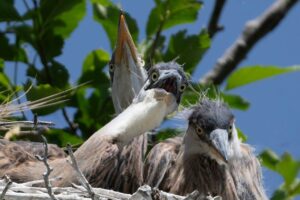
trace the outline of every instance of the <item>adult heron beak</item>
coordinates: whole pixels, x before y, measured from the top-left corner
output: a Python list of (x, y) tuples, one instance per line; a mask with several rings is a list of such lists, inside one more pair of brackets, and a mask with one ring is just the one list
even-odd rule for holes
[(125, 58), (127, 62), (129, 57), (133, 57), (132, 58), (136, 64), (138, 60), (137, 50), (134, 43), (130, 33), (128, 29), (127, 24), (125, 19), (125, 15), (122, 13), (121, 13), (119, 18), (118, 33), (116, 46), (114, 58), (115, 60), (115, 64), (120, 65), (122, 61), (123, 63)]
[(210, 137), (211, 145), (214, 151), (214, 155), (218, 158), (222, 160), (223, 162), (227, 163), (228, 161), (229, 146), (228, 141), (228, 134), (227, 130), (221, 129), (215, 129), (210, 133)]

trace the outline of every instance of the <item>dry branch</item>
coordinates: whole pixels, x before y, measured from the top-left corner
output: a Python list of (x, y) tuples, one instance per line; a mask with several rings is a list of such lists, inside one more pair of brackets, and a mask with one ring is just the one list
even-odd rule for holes
[(95, 191), (94, 193), (93, 189), (89, 183), (80, 169), (78, 165), (74, 155), (73, 154), (72, 148), (70, 144), (69, 145), (68, 143), (67, 148), (71, 161), (68, 160), (71, 165), (76, 172), (79, 180), (83, 187), (85, 188), (92, 200), (96, 200)]
[[(220, 197), (214, 197), (201, 195), (196, 191), (185, 197), (176, 195), (153, 189), (146, 185), (140, 187), (134, 195), (115, 192), (115, 191), (98, 188), (93, 188), (98, 200), (138, 200), (142, 199), (149, 200), (155, 199), (174, 200), (220, 200)], [(26, 183), (20, 184), (16, 183), (12, 183), (7, 192), (5, 196), (5, 200), (49, 200), (51, 199), (48, 194), (46, 188), (36, 187), (31, 187)], [(82, 191), (82, 189), (67, 187), (62, 188), (58, 187), (52, 187), (53, 191), (56, 195), (56, 198), (62, 200), (90, 200), (89, 195), (86, 191)], [(0, 192), (6, 187), (7, 182), (3, 180), (0, 180)]]
[(212, 83), (215, 84), (221, 84), (226, 78), (238, 65), (246, 56), (248, 53), (257, 42), (273, 30), (282, 20), (294, 5), (300, 1), (298, 0), (277, 0), (272, 6), (265, 11), (262, 15), (255, 19), (247, 23), (242, 34), (217, 62), (213, 69), (204, 76), (200, 81), (201, 83), (206, 84)]
[[(51, 173), (53, 170), (50, 166), (48, 162), (48, 144), (46, 138), (42, 135), (40, 135), (43, 141), (44, 147), (44, 153), (43, 157), (41, 157), (37, 155), (36, 156), (37, 159), (43, 162), (46, 167), (46, 171), (43, 175), (45, 186), (49, 195), (52, 200), (57, 200), (57, 199), (54, 195), (53, 191), (52, 190), (51, 181), (50, 183), (49, 177)], [(37, 121), (36, 119), (35, 121)]]
[(226, 2), (226, 0), (215, 0), (215, 3), (212, 14), (211, 15), (208, 26), (208, 33), (211, 39), (212, 38), (213, 38), (217, 32), (221, 31), (225, 28), (223, 26), (219, 25), (219, 20), (225, 4)]

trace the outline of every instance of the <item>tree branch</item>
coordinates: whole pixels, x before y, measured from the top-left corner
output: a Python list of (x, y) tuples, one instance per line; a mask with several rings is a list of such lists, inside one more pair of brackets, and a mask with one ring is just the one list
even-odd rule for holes
[[(220, 200), (221, 198), (217, 196), (216, 197), (208, 196), (201, 194), (197, 191), (195, 191), (185, 197), (164, 192), (150, 187), (146, 185), (139, 188), (133, 195), (117, 192), (110, 190), (99, 188), (93, 188), (99, 200), (120, 200), (129, 199), (127, 200), (153, 199), (154, 196), (156, 199), (173, 200)], [(49, 200), (49, 196), (47, 192), (46, 188), (36, 187), (31, 187), (26, 183), (19, 184), (13, 182), (9, 188), (5, 196), (5, 200), (29, 200), (33, 199), (40, 200)], [(57, 198), (61, 200), (72, 200), (77, 199), (84, 200), (88, 200), (86, 192), (83, 192), (82, 189), (69, 187), (54, 187), (53, 190), (55, 193)], [(0, 191), (6, 187), (6, 181), (0, 180)]]
[(208, 33), (211, 39), (212, 38), (213, 38), (217, 32), (221, 31), (225, 28), (224, 27), (219, 25), (218, 23), (222, 12), (225, 4), (226, 2), (226, 0), (215, 0), (215, 3), (212, 14), (211, 15), (208, 26)]
[(70, 144), (67, 144), (67, 148), (71, 161), (68, 160), (68, 161), (76, 172), (79, 180), (82, 185), (86, 190), (90, 196), (92, 200), (96, 200), (96, 198), (95, 193), (93, 189), (83, 174), (78, 165), (74, 155), (73, 154), (72, 148)]
[(11, 179), (6, 175), (4, 176), (6, 183), (6, 184), (2, 191), (1, 195), (0, 196), (0, 200), (3, 200), (5, 196), (5, 195), (12, 183)]
[(46, 167), (46, 171), (43, 175), (45, 186), (49, 195), (52, 200), (58, 200), (54, 195), (51, 184), (49, 178), (50, 175), (53, 170), (50, 166), (47, 159), (48, 155), (48, 146), (46, 138), (42, 135), (41, 136), (41, 137), (43, 140), (45, 150), (44, 155), (45, 156), (41, 157), (37, 155), (36, 156), (37, 159), (43, 162)]
[(273, 30), (282, 20), (294, 5), (300, 1), (298, 0), (278, 0), (260, 16), (253, 20), (249, 21), (246, 25), (242, 34), (217, 62), (213, 69), (204, 76), (200, 81), (200, 82), (204, 84), (208, 84), (212, 83), (217, 85), (222, 83), (227, 77), (238, 65), (247, 55), (248, 53), (257, 42)]

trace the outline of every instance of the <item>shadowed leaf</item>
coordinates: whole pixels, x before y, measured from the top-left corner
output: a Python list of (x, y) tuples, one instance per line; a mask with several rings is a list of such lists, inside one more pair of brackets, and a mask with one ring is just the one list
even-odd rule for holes
[(210, 39), (208, 34), (206, 31), (202, 31), (199, 35), (186, 35), (187, 31), (185, 29), (184, 31), (180, 31), (177, 33), (171, 36), (167, 50), (164, 56), (164, 60), (167, 61), (172, 60), (177, 57), (178, 57), (177, 62), (181, 64), (184, 64), (184, 68), (185, 72), (192, 74), (203, 55), (210, 46)]
[(148, 19), (146, 30), (147, 36), (149, 37), (159, 30), (159, 29), (164, 30), (180, 24), (189, 23), (190, 23), (194, 22), (197, 18), (198, 14), (198, 10), (200, 9), (202, 4), (199, 1), (195, 0), (156, 0), (156, 6), (152, 9)]
[(16, 9), (14, 6), (14, 1), (12, 0), (1, 0), (0, 3), (0, 22), (6, 21), (10, 22), (11, 21), (16, 21), (21, 19), (21, 18)]

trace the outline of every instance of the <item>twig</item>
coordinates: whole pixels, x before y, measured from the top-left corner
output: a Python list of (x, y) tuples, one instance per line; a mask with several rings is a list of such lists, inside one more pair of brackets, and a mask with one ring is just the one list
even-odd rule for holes
[(52, 126), (56, 125), (52, 122), (46, 121), (37, 121), (36, 123), (32, 121), (15, 121), (1, 122), (0, 120), (0, 127), (3, 126), (7, 126), (5, 127), (10, 126), (8, 127), (19, 125), (23, 127), (33, 126), (34, 125), (41, 126), (45, 126), (50, 127), (48, 126)]
[(74, 156), (71, 145), (69, 144), (67, 144), (67, 148), (71, 161), (69, 159), (68, 161), (70, 164), (74, 169), (77, 173), (79, 180), (83, 187), (86, 189), (92, 200), (96, 200), (96, 196), (94, 191), (90, 184), (89, 184), (87, 180), (80, 169)]
[(209, 83), (217, 84), (221, 84), (227, 77), (238, 65), (247, 55), (248, 53), (256, 43), (270, 32), (279, 24), (289, 11), (299, 0), (278, 0), (260, 16), (253, 20), (247, 23), (242, 34), (228, 50), (224, 54), (217, 62), (213, 69), (204, 76), (200, 81), (201, 83), (206, 84), (211, 84)]
[(219, 25), (218, 23), (222, 12), (225, 4), (226, 2), (226, 0), (215, 0), (215, 3), (212, 14), (211, 15), (208, 26), (208, 33), (210, 36), (210, 38), (213, 38), (217, 32), (221, 31), (225, 28), (224, 27)]
[[(48, 157), (48, 145), (47, 140), (40, 132), (40, 137), (42, 138), (44, 146), (44, 156), (42, 157), (38, 155), (36, 155), (36, 158), (44, 163), (44, 164), (46, 168), (46, 173), (45, 171), (43, 175), (45, 186), (49, 195), (52, 200), (58, 200), (54, 195), (51, 184), (49, 178), (50, 175), (53, 170), (50, 166), (47, 159)], [(35, 128), (37, 128), (38, 122), (37, 115), (35, 115), (34, 118), (34, 124)]]
[(3, 177), (5, 177), (6, 183), (5, 187), (2, 192), (0, 198), (0, 200), (3, 200), (5, 196), (5, 195), (12, 183), (11, 179), (6, 175)]
[(163, 19), (160, 23), (159, 27), (157, 31), (151, 47), (149, 55), (151, 55), (148, 58), (148, 60), (152, 59), (154, 56), (158, 43), (161, 36), (162, 29), (164, 24), (164, 20)]

